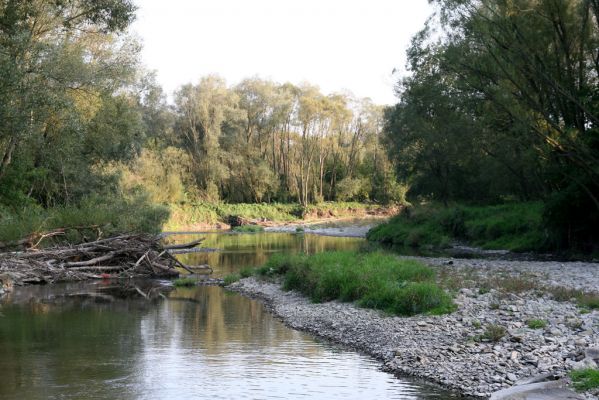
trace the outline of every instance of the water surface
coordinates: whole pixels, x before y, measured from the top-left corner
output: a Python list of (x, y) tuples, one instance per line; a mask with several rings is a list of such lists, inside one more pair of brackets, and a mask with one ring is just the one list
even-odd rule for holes
[[(155, 302), (137, 299), (116, 299), (76, 295), (96, 292), (109, 281), (20, 288), (9, 296), (0, 307), (0, 399), (15, 400), (52, 399), (451, 399), (452, 395), (431, 386), (404, 379), (380, 371), (378, 362), (369, 357), (318, 340), (311, 336), (288, 328), (268, 313), (260, 303), (216, 287), (178, 288), (168, 293), (168, 299)], [(273, 233), (253, 235), (207, 235), (206, 245), (223, 249), (217, 253), (198, 253), (182, 256), (188, 263), (210, 263), (219, 275), (235, 271), (245, 266), (260, 264), (277, 251), (317, 251), (358, 248), (362, 241), (355, 239)], [(189, 240), (191, 236), (181, 236), (178, 241)]]

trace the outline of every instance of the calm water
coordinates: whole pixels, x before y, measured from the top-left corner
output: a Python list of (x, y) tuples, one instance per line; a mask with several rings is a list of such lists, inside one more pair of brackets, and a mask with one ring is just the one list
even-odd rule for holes
[[(98, 282), (91, 284), (71, 284), (23, 288), (13, 293), (0, 308), (0, 399), (301, 399), (450, 399), (451, 395), (432, 387), (396, 378), (379, 370), (379, 363), (366, 356), (342, 349), (286, 327), (265, 311), (261, 304), (217, 287), (202, 287), (174, 290), (168, 294), (168, 300), (151, 303), (144, 300), (107, 300), (73, 296), (73, 294), (93, 292), (106, 283)], [(267, 233), (255, 235), (208, 235), (205, 246), (223, 249), (220, 253), (199, 253), (182, 256), (189, 264), (211, 263), (219, 276), (249, 265), (258, 265), (276, 251), (320, 251), (337, 248), (357, 248), (361, 240), (315, 236)], [(178, 242), (188, 240), (190, 236), (177, 238)]]

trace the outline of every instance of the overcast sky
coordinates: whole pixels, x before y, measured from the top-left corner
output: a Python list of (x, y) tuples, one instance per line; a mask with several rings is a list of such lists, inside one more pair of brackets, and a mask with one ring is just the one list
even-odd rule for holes
[(348, 90), (361, 97), (369, 97), (379, 104), (391, 104), (395, 102), (393, 87), (398, 75), (392, 76), (393, 69), (404, 70), (406, 49), (412, 35), (422, 28), (425, 21), (432, 11), (426, 0), (137, 0), (139, 17), (132, 28), (144, 43), (143, 58), (146, 67), (157, 71), (159, 83), (170, 93), (184, 83), (197, 82), (201, 76), (216, 73), (225, 78), (228, 83), (236, 83), (247, 77), (258, 76), (280, 82), (300, 83), (306, 81), (317, 85), (326, 93)]

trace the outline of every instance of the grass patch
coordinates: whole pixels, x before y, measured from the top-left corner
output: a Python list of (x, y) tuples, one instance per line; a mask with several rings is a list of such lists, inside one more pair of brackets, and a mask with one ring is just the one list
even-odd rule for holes
[(572, 380), (572, 384), (574, 388), (578, 391), (585, 391), (594, 389), (599, 388), (599, 370), (590, 368), (586, 369), (574, 370), (570, 372), (570, 377)]
[(240, 280), (242, 276), (239, 274), (230, 274), (224, 277), (224, 285), (227, 286)]
[(238, 226), (231, 229), (235, 232), (244, 233), (255, 233), (264, 232), (264, 227), (257, 225), (241, 225), (243, 226)]
[(187, 277), (183, 277), (185, 278), (179, 278), (173, 281), (173, 285), (176, 287), (192, 287), (196, 285), (197, 281), (196, 279)]
[(366, 253), (336, 251), (319, 253), (312, 255), (276, 255), (257, 271), (257, 275), (266, 276), (282, 275), (284, 290), (297, 290), (311, 298), (315, 302), (323, 302), (337, 299), (348, 302), (355, 302), (362, 307), (373, 308), (400, 315), (431, 314), (441, 314), (453, 311), (455, 307), (450, 296), (435, 283), (435, 272), (430, 268), (416, 261), (410, 260), (400, 260), (391, 255), (380, 252)]
[(528, 328), (533, 329), (541, 329), (546, 327), (548, 323), (547, 322), (546, 320), (540, 319), (533, 319), (526, 321)]
[(546, 236), (542, 228), (542, 203), (538, 202), (518, 203), (491, 206), (461, 206), (445, 207), (435, 204), (411, 207), (389, 221), (372, 229), (367, 236), (369, 240), (399, 247), (430, 248), (441, 249), (456, 241), (463, 242), (486, 249), (504, 249), (514, 251), (530, 251), (543, 249), (546, 242)]

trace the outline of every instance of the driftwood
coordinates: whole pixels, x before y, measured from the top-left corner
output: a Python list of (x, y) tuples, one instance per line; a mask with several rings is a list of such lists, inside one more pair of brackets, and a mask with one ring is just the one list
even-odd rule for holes
[[(22, 252), (0, 253), (0, 287), (15, 284), (39, 283), (91, 279), (103, 279), (129, 277), (175, 277), (179, 275), (178, 267), (191, 273), (195, 272), (191, 268), (183, 264), (170, 253), (168, 249), (183, 249), (197, 246), (202, 240), (197, 240), (190, 243), (167, 246), (162, 246), (157, 238), (149, 235), (121, 235), (72, 246), (51, 248), (40, 250), (30, 249)], [(206, 265), (204, 269), (212, 271)]]
[(102, 235), (102, 231), (98, 225), (93, 225), (89, 226), (76, 226), (63, 228), (59, 228), (45, 232), (36, 232), (29, 235), (25, 238), (19, 240), (8, 242), (0, 242), (0, 251), (4, 251), (8, 249), (36, 249), (44, 240), (57, 237), (64, 236), (69, 231), (77, 231), (84, 241), (88, 239), (84, 232), (94, 231), (94, 238), (100, 239)]

